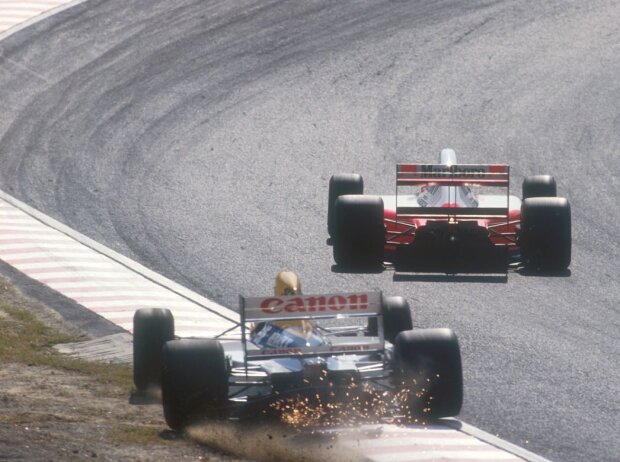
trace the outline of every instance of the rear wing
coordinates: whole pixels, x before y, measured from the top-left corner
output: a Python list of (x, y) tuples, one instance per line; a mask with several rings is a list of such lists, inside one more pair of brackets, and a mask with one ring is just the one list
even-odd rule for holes
[[(258, 297), (246, 297), (240, 296), (240, 307), (242, 340), (245, 362), (252, 360), (262, 360), (280, 357), (304, 357), (362, 353), (383, 351), (385, 347), (384, 342), (382, 311), (382, 292), (348, 293)], [(379, 330), (379, 339), (375, 342), (352, 342), (333, 344), (327, 344), (311, 347), (273, 348), (247, 350), (247, 323), (289, 320), (344, 318), (357, 318), (361, 317), (376, 317)]]
[[(396, 217), (411, 218), (431, 218), (439, 216), (445, 216), (468, 219), (494, 218), (501, 217), (508, 218), (509, 208), (509, 189), (510, 183), (509, 166), (497, 164), (398, 164), (396, 172)], [(404, 206), (399, 208), (398, 201), (399, 189), (404, 186), (426, 186), (434, 186), (453, 187), (454, 201), (450, 201), (447, 206), (440, 207)], [(456, 205), (456, 187), (478, 186), (502, 188), (506, 189), (506, 207), (460, 207)]]

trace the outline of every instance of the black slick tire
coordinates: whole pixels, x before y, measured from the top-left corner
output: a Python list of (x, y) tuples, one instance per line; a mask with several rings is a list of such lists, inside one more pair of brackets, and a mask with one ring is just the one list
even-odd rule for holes
[[(392, 296), (390, 297), (384, 297), (382, 309), (384, 333), (385, 340), (394, 343), (396, 337), (400, 332), (413, 329), (411, 312), (409, 304), (405, 298), (400, 296)], [(368, 335), (374, 336), (378, 336), (378, 325), (376, 316), (368, 318), (368, 326), (367, 331)]]
[(360, 174), (347, 173), (343, 174), (335, 174), (330, 179), (328, 197), (328, 232), (331, 238), (333, 237), (335, 228), (334, 218), (335, 202), (338, 197), (342, 195), (362, 195), (364, 190), (363, 178)]
[(519, 242), (523, 264), (527, 270), (559, 271), (567, 269), (571, 262), (572, 235), (571, 226), (571, 212), (570, 205), (567, 199), (559, 197), (526, 198), (522, 203)]
[(463, 399), (463, 385), (462, 368), (459, 344), (456, 335), (449, 328), (411, 330), (402, 332), (396, 337), (395, 342), (396, 381), (401, 390), (403, 410), (408, 421), (425, 421), (439, 418), (456, 416), (460, 412)]
[(550, 175), (537, 175), (524, 178), (522, 185), (522, 198), (525, 199), (536, 197), (557, 197), (557, 186), (554, 177)]
[(174, 339), (174, 319), (170, 310), (158, 308), (145, 308), (135, 311), (133, 321), (133, 372), (134, 384), (138, 390), (143, 391), (152, 386), (157, 386), (161, 385), (162, 361), (162, 352), (164, 344), (168, 341)]
[(180, 430), (201, 418), (223, 418), (227, 416), (228, 402), (229, 372), (222, 345), (218, 341), (211, 339), (182, 339), (167, 342), (163, 350), (162, 398), (165, 419), (168, 426), (175, 430)]
[(377, 268), (381, 266), (384, 255), (385, 233), (383, 218), (384, 211), (382, 198), (378, 196), (358, 195), (345, 195), (338, 197), (335, 203), (335, 227), (333, 239), (333, 254), (336, 264), (345, 268), (358, 269)]

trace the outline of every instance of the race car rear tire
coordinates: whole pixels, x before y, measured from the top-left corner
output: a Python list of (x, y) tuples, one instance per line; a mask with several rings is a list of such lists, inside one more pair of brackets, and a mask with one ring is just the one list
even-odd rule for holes
[(211, 339), (182, 339), (167, 342), (163, 349), (162, 399), (165, 420), (169, 427), (175, 430), (180, 430), (201, 418), (226, 418), (228, 406), (229, 372), (227, 362), (222, 345), (218, 341)]
[(390, 297), (386, 297), (384, 301), (383, 313), (384, 331), (385, 339), (392, 343), (394, 343), (396, 337), (401, 332), (413, 329), (412, 319), (410, 306), (408, 302), (404, 297), (398, 296), (394, 296)]
[(361, 175), (349, 173), (350, 174), (335, 174), (330, 178), (328, 198), (328, 232), (331, 238), (334, 236), (335, 225), (334, 218), (335, 202), (338, 197), (344, 195), (362, 195), (364, 190), (363, 179)]
[(384, 254), (385, 232), (383, 221), (383, 200), (380, 196), (357, 195), (345, 195), (337, 198), (335, 204), (335, 226), (333, 240), (333, 257), (338, 266), (349, 268), (377, 268), (382, 264)]
[(521, 219), (519, 239), (522, 260), (526, 269), (550, 271), (558, 271), (566, 269), (570, 265), (572, 240), (571, 231), (571, 212), (570, 205), (567, 199), (559, 197), (553, 198), (545, 197), (543, 198), (529, 198), (523, 201), (521, 209)]
[(397, 384), (401, 387), (403, 410), (407, 419), (411, 421), (422, 421), (454, 416), (460, 412), (463, 399), (463, 382), (461, 357), (458, 339), (452, 330), (445, 328), (411, 330), (402, 332), (396, 337), (394, 349), (396, 365), (396, 374)]
[(170, 310), (158, 308), (146, 308), (135, 311), (133, 321), (133, 377), (136, 388), (141, 391), (147, 390), (149, 386), (157, 386), (161, 384), (162, 364), (162, 349), (166, 342), (174, 339), (174, 319)]
[(522, 185), (522, 198), (524, 199), (536, 197), (557, 197), (557, 186), (554, 177), (550, 175), (537, 175), (524, 178)]
[[(401, 331), (411, 330), (413, 326), (410, 306), (408, 302), (404, 297), (398, 296), (384, 297), (382, 309), (384, 333), (385, 340), (394, 343), (396, 337)], [(378, 325), (376, 317), (369, 317), (367, 331), (368, 335), (374, 336), (378, 336)]]

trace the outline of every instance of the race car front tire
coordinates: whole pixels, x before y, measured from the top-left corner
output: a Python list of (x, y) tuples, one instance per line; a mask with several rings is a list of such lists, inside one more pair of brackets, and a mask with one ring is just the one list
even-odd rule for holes
[(157, 386), (161, 385), (162, 363), (162, 352), (164, 344), (168, 341), (174, 339), (174, 319), (170, 310), (158, 308), (145, 308), (135, 311), (133, 321), (133, 377), (136, 388), (141, 391), (147, 390), (149, 386)]
[(567, 199), (559, 197), (543, 197), (539, 198), (529, 198), (523, 201), (521, 209), (521, 219), (519, 239), (522, 261), (527, 270), (560, 271), (569, 267), (571, 260), (572, 237), (571, 232), (571, 212), (570, 205)]
[(525, 199), (536, 197), (557, 197), (557, 186), (554, 177), (550, 175), (537, 175), (524, 178), (522, 185), (522, 198)]
[[(411, 330), (413, 326), (410, 306), (408, 302), (404, 297), (398, 296), (384, 297), (382, 309), (384, 334), (385, 340), (394, 343), (396, 337), (401, 331)], [(376, 317), (369, 317), (367, 331), (368, 335), (374, 336), (378, 336), (378, 325)]]
[(337, 198), (335, 204), (335, 226), (333, 240), (333, 256), (337, 265), (347, 268), (377, 268), (382, 264), (384, 255), (385, 233), (383, 218), (384, 211), (382, 198), (378, 196), (358, 195), (345, 195)]
[(221, 343), (212, 339), (183, 339), (166, 342), (163, 352), (162, 399), (165, 420), (169, 427), (175, 430), (180, 430), (201, 418), (226, 418), (228, 406), (229, 372), (226, 358)]
[(335, 226), (334, 214), (335, 208), (335, 203), (337, 198), (343, 195), (362, 195), (364, 190), (363, 179), (361, 175), (352, 173), (347, 173), (343, 174), (335, 174), (330, 179), (328, 197), (328, 232), (331, 238), (334, 236)]
[(406, 418), (410, 421), (423, 422), (440, 418), (456, 416), (461, 410), (463, 398), (463, 382), (460, 349), (457, 337), (452, 330), (445, 328), (411, 330), (402, 332), (396, 337), (394, 347), (396, 366), (396, 382), (401, 389), (402, 406)]

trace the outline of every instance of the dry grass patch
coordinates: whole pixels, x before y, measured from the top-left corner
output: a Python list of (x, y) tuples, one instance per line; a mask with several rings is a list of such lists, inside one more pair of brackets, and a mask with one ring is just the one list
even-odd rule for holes
[(82, 340), (78, 336), (61, 332), (44, 324), (26, 308), (19, 308), (4, 302), (0, 302), (0, 331), (0, 362), (7, 363), (17, 362), (35, 366), (43, 366), (85, 374), (95, 379), (103, 392), (110, 396), (128, 396), (132, 389), (132, 373), (131, 368), (125, 365), (104, 363), (84, 360), (63, 355), (53, 350), (52, 346), (56, 344), (74, 342)]
[(125, 425), (120, 425), (110, 431), (111, 439), (120, 443), (127, 444), (136, 444), (140, 445), (157, 444), (161, 444), (162, 442), (160, 435), (161, 431), (160, 427)]

